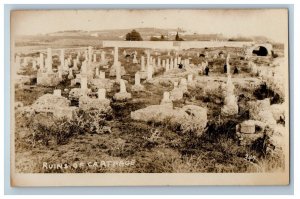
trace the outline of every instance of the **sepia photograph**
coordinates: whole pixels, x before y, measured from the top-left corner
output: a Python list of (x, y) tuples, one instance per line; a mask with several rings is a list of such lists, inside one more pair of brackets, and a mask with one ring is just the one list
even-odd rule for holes
[(75, 186), (180, 185), (289, 185), (289, 82), (288, 9), (96, 9), (92, 10), (12, 10), (10, 17), (10, 41), (11, 143), (11, 186)]

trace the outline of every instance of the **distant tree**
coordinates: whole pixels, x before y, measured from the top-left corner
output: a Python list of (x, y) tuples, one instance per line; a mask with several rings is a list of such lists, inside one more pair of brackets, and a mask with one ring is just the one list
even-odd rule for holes
[(178, 41), (179, 41), (179, 36), (178, 31), (175, 37), (175, 40)]
[(178, 31), (175, 37), (175, 41), (183, 41), (183, 39), (179, 37)]
[(140, 33), (135, 30), (130, 31), (132, 32), (126, 34), (126, 40), (129, 41), (142, 41), (143, 40), (140, 34)]
[(161, 35), (161, 40), (165, 40), (165, 39), (164, 35)]

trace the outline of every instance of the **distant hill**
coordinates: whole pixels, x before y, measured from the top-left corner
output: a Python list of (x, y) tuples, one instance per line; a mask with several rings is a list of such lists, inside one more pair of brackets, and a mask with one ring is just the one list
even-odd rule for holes
[[(135, 28), (135, 30), (141, 34), (143, 40), (150, 40), (151, 37), (159, 37), (162, 35), (169, 40), (174, 40), (177, 32), (178, 32), (180, 37), (187, 41), (191, 41), (195, 40), (200, 41), (209, 41), (213, 40), (232, 41), (262, 41), (264, 42), (269, 41), (268, 38), (262, 36), (248, 37), (238, 36), (240, 37), (231, 37), (227, 38), (221, 34), (201, 34), (190, 32), (185, 31), (181, 29), (171, 29), (149, 28)], [(91, 37), (96, 38), (102, 40), (125, 40), (125, 35), (133, 30), (131, 29), (108, 29), (106, 30), (98, 30), (90, 31), (76, 30), (60, 31), (44, 35), (44, 36), (65, 37), (87, 37), (85, 38)]]
[[(41, 46), (39, 45), (48, 46), (52, 45), (57, 46), (81, 46), (89, 44), (90, 45), (101, 45), (102, 40), (125, 40), (125, 35), (133, 30), (131, 29), (110, 29), (106, 30), (97, 30), (91, 31), (75, 30), (71, 30), (61, 31), (45, 34), (34, 35), (28, 36), (17, 36), (15, 40), (16, 46)], [(152, 37), (160, 38), (162, 34), (166, 40), (175, 40), (175, 36), (178, 31), (180, 38), (186, 41), (210, 41), (214, 40), (221, 41), (254, 41), (265, 42), (269, 40), (265, 37), (258, 36), (256, 37), (226, 37), (221, 34), (201, 34), (190, 32), (180, 29), (171, 29), (149, 28), (136, 28), (135, 30), (139, 32), (144, 41), (150, 40), (151, 36)]]

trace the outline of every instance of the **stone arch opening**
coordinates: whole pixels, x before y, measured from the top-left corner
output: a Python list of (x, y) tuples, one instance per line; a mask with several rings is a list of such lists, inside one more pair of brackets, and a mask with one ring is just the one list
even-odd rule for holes
[(255, 48), (252, 52), (252, 54), (254, 54), (258, 56), (267, 56), (268, 55), (268, 51), (266, 47), (262, 46), (259, 46)]

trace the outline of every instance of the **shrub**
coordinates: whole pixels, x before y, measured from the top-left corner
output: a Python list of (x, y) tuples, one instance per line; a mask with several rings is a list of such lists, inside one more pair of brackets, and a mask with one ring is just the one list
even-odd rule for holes
[(85, 112), (80, 110), (75, 113), (74, 118), (70, 120), (66, 118), (59, 118), (55, 117), (51, 114), (42, 113), (30, 115), (28, 121), (29, 125), (28, 125), (31, 130), (32, 134), (32, 144), (34, 148), (37, 142), (43, 145), (48, 146), (52, 142), (59, 144), (64, 144), (68, 142), (70, 137), (80, 134), (91, 133), (95, 133), (100, 134), (109, 133), (110, 129), (106, 126), (107, 115), (97, 110)]

